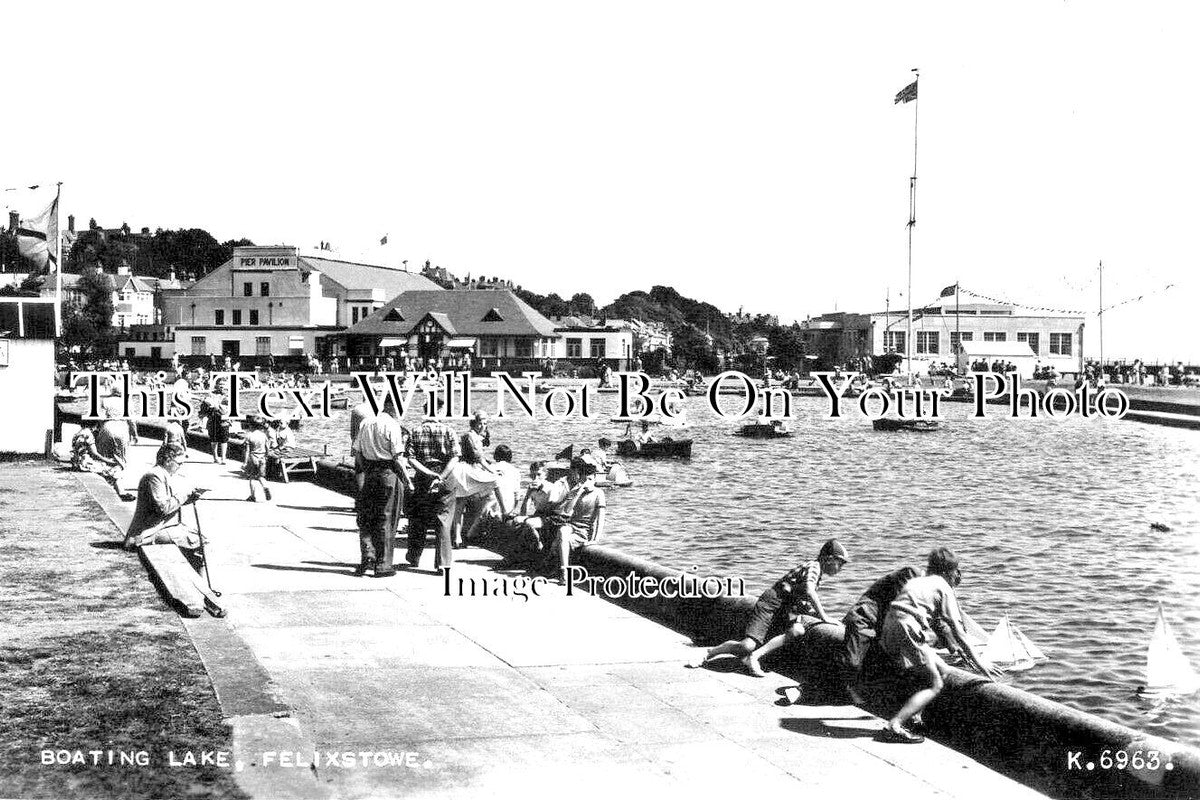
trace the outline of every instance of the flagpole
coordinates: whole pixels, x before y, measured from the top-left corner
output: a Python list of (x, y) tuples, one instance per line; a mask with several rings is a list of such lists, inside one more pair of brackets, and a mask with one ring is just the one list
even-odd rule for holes
[(914, 81), (915, 96), (914, 101), (914, 165), (913, 172), (910, 182), (910, 218), (908, 224), (908, 272), (907, 276), (908, 304), (906, 344), (906, 368), (910, 379), (912, 375), (912, 328), (913, 322), (912, 299), (912, 245), (913, 229), (915, 225), (915, 204), (917, 173), (917, 126), (919, 114), (919, 70), (915, 68), (911, 70), (917, 75)]
[(1103, 272), (1102, 259), (1099, 262), (1099, 308), (1098, 312), (1099, 332), (1099, 360), (1101, 374), (1103, 374), (1103, 367), (1104, 363), (1103, 354), (1104, 339), (1103, 318), (1104, 309), (1103, 304)]
[(57, 182), (55, 207), (56, 255), (55, 317), (55, 337), (62, 337), (62, 279), (63, 265), (61, 255), (61, 243), (62, 235), (59, 220), (61, 216), (61, 188), (62, 182)]
[(955, 291), (956, 302), (955, 306), (956, 310), (956, 329), (957, 349), (955, 353), (956, 358), (955, 371), (958, 372), (958, 357), (962, 350), (961, 345), (961, 321), (959, 291), (959, 282), (956, 278)]

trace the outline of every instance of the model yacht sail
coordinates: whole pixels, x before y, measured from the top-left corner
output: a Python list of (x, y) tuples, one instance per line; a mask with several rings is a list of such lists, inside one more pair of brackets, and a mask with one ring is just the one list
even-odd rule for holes
[(1180, 647), (1164, 614), (1161, 601), (1158, 605), (1157, 615), (1147, 652), (1145, 685), (1140, 691), (1147, 695), (1158, 696), (1185, 695), (1200, 691), (1200, 678)]

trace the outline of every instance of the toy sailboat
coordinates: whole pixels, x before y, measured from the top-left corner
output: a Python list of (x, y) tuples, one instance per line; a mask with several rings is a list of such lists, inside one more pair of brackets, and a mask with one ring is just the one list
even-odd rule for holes
[(1186, 695), (1200, 690), (1200, 678), (1182, 651), (1166, 619), (1162, 606), (1159, 602), (1156, 621), (1151, 636), (1147, 652), (1146, 683), (1138, 692), (1154, 696)]
[(1015, 672), (1027, 670), (1048, 659), (1045, 653), (1013, 624), (1005, 612), (995, 629), (988, 638), (983, 650), (983, 656), (996, 666), (1009, 672)]

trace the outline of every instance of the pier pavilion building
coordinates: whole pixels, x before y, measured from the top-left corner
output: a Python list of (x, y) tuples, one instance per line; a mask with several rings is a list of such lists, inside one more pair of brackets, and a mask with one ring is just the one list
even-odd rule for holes
[(174, 328), (175, 348), (184, 363), (207, 365), (213, 356), (241, 362), (242, 367), (260, 366), (273, 357), (282, 363), (302, 363), (308, 354), (323, 358), (333, 355), (328, 338), (355, 325), (401, 293), (414, 290), (438, 293), (443, 291), (425, 276), (391, 266), (346, 260), (329, 250), (306, 252), (294, 246), (236, 247), (231, 259), (187, 288), (163, 293), (162, 323)]

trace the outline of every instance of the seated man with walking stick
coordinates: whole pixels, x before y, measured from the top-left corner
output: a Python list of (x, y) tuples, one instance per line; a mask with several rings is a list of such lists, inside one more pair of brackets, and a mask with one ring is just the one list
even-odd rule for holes
[(177, 445), (165, 444), (159, 448), (156, 457), (156, 465), (144, 474), (139, 483), (135, 512), (124, 541), (124, 547), (131, 549), (153, 543), (173, 543), (186, 550), (199, 549), (200, 543), (197, 531), (182, 521), (181, 509), (183, 505), (195, 502), (201, 495), (201, 490), (194, 490), (181, 500), (178, 495), (172, 478), (186, 458), (186, 451)]

